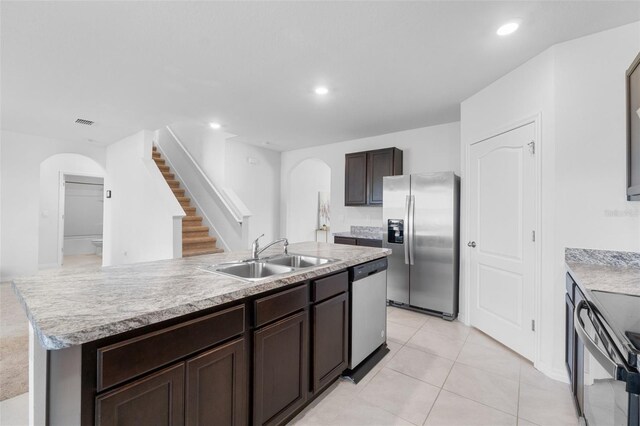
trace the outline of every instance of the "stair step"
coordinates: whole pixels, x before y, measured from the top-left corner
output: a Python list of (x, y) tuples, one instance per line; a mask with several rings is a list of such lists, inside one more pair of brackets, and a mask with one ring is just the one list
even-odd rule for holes
[[(208, 241), (210, 240), (200, 242), (194, 241), (189, 241), (193, 239), (189, 239), (187, 240), (183, 240), (182, 245), (183, 250), (200, 249), (213, 249), (217, 248), (215, 241)], [(212, 237), (199, 237), (202, 239), (208, 239)]]
[(170, 170), (169, 166), (161, 164), (157, 164), (158, 167), (161, 172), (169, 172)]
[(188, 216), (194, 216), (196, 213), (196, 207), (190, 207), (192, 206), (184, 207), (183, 205), (183, 209)]
[(165, 165), (165, 160), (161, 158), (153, 158), (153, 159), (156, 163), (156, 164), (160, 166), (161, 165)]
[(183, 203), (187, 203), (187, 206), (190, 202), (190, 198), (188, 197), (180, 196), (176, 196), (177, 200), (182, 204)]
[(155, 159), (160, 159), (162, 158), (161, 153), (155, 150), (152, 153), (152, 158)]
[(170, 180), (174, 179), (175, 175), (174, 174), (167, 171), (168, 172), (162, 172), (163, 176), (166, 180)]
[(187, 226), (200, 226), (202, 221), (202, 217), (201, 216), (197, 216), (193, 215), (195, 216), (186, 216), (182, 218), (183, 224), (187, 223)]
[(166, 180), (169, 186), (169, 187), (174, 188), (179, 188), (180, 184), (180, 182), (176, 180), (170, 180), (168, 179)]
[(152, 146), (152, 151), (155, 151), (153, 152), (157, 151), (157, 146), (153, 145), (155, 146)]
[(204, 249), (193, 249), (183, 250), (182, 255), (183, 253), (183, 257), (188, 257), (209, 254), (221, 253), (225, 251), (224, 250), (219, 248), (208, 248)]
[(176, 188), (171, 188), (171, 189), (176, 197), (183, 197), (185, 193), (185, 191), (184, 189)]
[(187, 236), (183, 236), (182, 243), (183, 241), (183, 245), (188, 244), (208, 243), (212, 243), (215, 244), (217, 240), (216, 238), (211, 236), (199, 237)]
[(183, 239), (185, 238), (200, 237), (205, 237), (209, 236), (209, 228), (206, 226), (188, 226), (186, 225), (182, 227), (182, 235)]

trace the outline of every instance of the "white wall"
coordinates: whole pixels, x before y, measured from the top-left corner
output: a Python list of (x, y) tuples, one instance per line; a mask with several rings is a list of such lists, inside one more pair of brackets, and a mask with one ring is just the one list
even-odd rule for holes
[[(80, 175), (103, 176), (105, 172), (103, 166), (88, 157), (79, 154), (65, 153), (51, 156), (42, 162), (39, 168), (39, 226), (38, 263), (40, 269), (58, 267), (59, 226), (61, 210), (59, 195), (61, 174), (75, 174)], [(102, 234), (102, 225), (100, 220), (99, 234)], [(102, 212), (102, 203), (99, 208)], [(68, 223), (68, 214), (65, 221)], [(101, 197), (101, 190), (99, 196)]]
[(264, 233), (263, 242), (268, 242), (283, 236), (280, 232), (280, 160), (281, 154), (278, 152), (239, 142), (234, 142), (232, 138), (226, 143), (225, 154), (225, 186), (232, 190), (251, 212), (249, 241)]
[(289, 194), (288, 183), (291, 178), (291, 171), (303, 160), (314, 158), (324, 161), (331, 169), (331, 233), (349, 230), (351, 225), (372, 226), (382, 226), (382, 207), (344, 207), (344, 157), (346, 153), (391, 147), (396, 147), (403, 150), (403, 170), (405, 174), (425, 172), (452, 171), (460, 173), (460, 124), (456, 122), (440, 125), (410, 130), (326, 145), (290, 151), (282, 153), (281, 183), (282, 199), (281, 211), (288, 213), (282, 217), (281, 229), (286, 230), (286, 234), (294, 232), (292, 227), (293, 219), (288, 212), (295, 212), (296, 208), (289, 209), (290, 204), (295, 202)]
[(287, 216), (290, 220), (288, 224), (287, 238), (292, 242), (315, 241), (316, 237), (316, 229), (324, 224), (318, 224), (319, 191), (330, 192), (331, 186), (331, 168), (321, 160), (313, 159), (307, 159), (298, 164), (291, 172), (288, 184), (289, 199)]
[(231, 137), (236, 136), (217, 129), (213, 129), (208, 125), (203, 123), (186, 121), (171, 124), (171, 129), (203, 170), (216, 186), (221, 187), (225, 185), (225, 171), (227, 167), (225, 163), (226, 140)]
[[(564, 247), (569, 246), (618, 250), (640, 250), (640, 218), (637, 206), (625, 199), (624, 73), (640, 48), (640, 24), (636, 23), (554, 46), (461, 103), (461, 127), (463, 191), (462, 224), (466, 221), (465, 154), (470, 144), (488, 137), (518, 121), (539, 114), (541, 130), (537, 150), (541, 163), (541, 227), (537, 233), (540, 250), (540, 299), (538, 325), (539, 352), (536, 361), (536, 367), (554, 378), (565, 379), (564, 357)], [(467, 251), (463, 244), (462, 258), (463, 270), (462, 283), (466, 283)], [(466, 310), (466, 295), (461, 294), (461, 309)], [(465, 227), (461, 233), (461, 242), (467, 242)], [(623, 213), (610, 215), (611, 210)]]
[(112, 198), (105, 199), (103, 265), (109, 265), (140, 262), (181, 257), (181, 252), (174, 243), (181, 240), (181, 222), (184, 212), (151, 157), (153, 134), (145, 130), (107, 146), (105, 189), (111, 191)]
[(0, 166), (0, 192), (2, 200), (0, 249), (2, 262), (0, 266), (0, 279), (8, 280), (15, 276), (32, 274), (38, 271), (39, 205), (40, 163), (47, 158), (58, 153), (75, 153), (87, 156), (101, 165), (105, 165), (105, 148), (85, 143), (65, 141), (11, 132), (2, 130), (0, 136), (1, 161)]

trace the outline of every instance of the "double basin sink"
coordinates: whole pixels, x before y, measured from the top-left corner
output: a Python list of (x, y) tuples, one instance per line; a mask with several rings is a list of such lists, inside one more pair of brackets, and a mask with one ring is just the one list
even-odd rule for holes
[(331, 263), (336, 261), (334, 259), (330, 259), (312, 256), (295, 254), (284, 254), (276, 256), (262, 259), (251, 259), (235, 262), (226, 263), (210, 266), (205, 269), (208, 271), (228, 275), (245, 280), (251, 281), (255, 281), (272, 276), (288, 273), (297, 270)]

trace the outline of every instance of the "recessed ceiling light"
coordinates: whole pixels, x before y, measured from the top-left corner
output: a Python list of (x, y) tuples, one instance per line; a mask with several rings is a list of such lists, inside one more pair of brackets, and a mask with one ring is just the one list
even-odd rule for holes
[(317, 95), (326, 95), (329, 93), (329, 89), (327, 87), (323, 86), (319, 86), (315, 88), (314, 91)]
[(220, 124), (216, 122), (213, 122), (209, 123), (209, 124), (212, 129), (216, 129), (216, 130), (221, 128), (222, 127), (221, 124)]
[(519, 22), (517, 21), (512, 21), (505, 24), (498, 28), (496, 32), (497, 35), (504, 36), (511, 34), (516, 31), (519, 27)]

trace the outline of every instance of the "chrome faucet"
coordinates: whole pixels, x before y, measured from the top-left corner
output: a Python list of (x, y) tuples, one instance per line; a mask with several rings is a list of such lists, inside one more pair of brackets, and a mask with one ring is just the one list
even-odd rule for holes
[(265, 235), (263, 233), (253, 241), (251, 250), (252, 254), (252, 260), (259, 260), (259, 255), (267, 249), (276, 244), (282, 242), (284, 246), (284, 254), (288, 254), (288, 238), (281, 238), (274, 241), (266, 245), (264, 248), (260, 249), (259, 243), (259, 239)]

